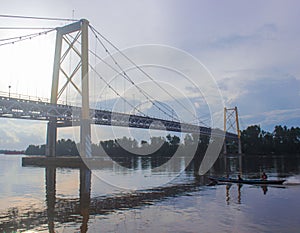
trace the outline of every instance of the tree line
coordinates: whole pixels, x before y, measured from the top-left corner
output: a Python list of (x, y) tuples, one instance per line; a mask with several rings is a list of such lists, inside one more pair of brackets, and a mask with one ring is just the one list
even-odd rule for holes
[[(56, 144), (56, 155), (59, 156), (68, 156), (66, 155), (75, 156), (79, 156), (79, 152), (78, 152), (76, 143), (70, 139), (64, 140), (66, 139), (60, 139), (62, 140), (58, 140)], [(44, 144), (42, 145), (29, 145), (25, 151), (25, 155), (45, 155), (46, 153), (46, 145)]]
[[(124, 137), (120, 139), (101, 141), (97, 144), (92, 144), (92, 152), (93, 156), (100, 156), (105, 153), (112, 157), (125, 156), (134, 156), (138, 155), (143, 156), (160, 156), (171, 157), (175, 152), (184, 154), (189, 153), (195, 153), (199, 157), (203, 156), (209, 143), (210, 137), (202, 135), (198, 136), (193, 134), (186, 134), (182, 142), (178, 136), (169, 134), (165, 137), (151, 137), (149, 141), (142, 140), (140, 143), (135, 139)], [(241, 136), (242, 149), (243, 153), (261, 155), (259, 154), (272, 155), (272, 154), (279, 155), (300, 154), (300, 127), (294, 127), (288, 128), (285, 126), (275, 126), (274, 130), (272, 133), (262, 130), (259, 125), (253, 125), (242, 131)], [(68, 140), (62, 139), (57, 141), (56, 148), (56, 156), (79, 156), (78, 149), (80, 145), (69, 139)], [(45, 155), (46, 145), (30, 145), (25, 151), (25, 155)], [(237, 142), (230, 144), (229, 142), (228, 152), (237, 152)]]
[(283, 126), (279, 125), (275, 126), (273, 132), (268, 132), (261, 129), (259, 125), (254, 125), (247, 128), (247, 129), (241, 132), (242, 151), (246, 154), (257, 154), (268, 155), (272, 154), (277, 155), (293, 155), (300, 154), (300, 127), (294, 127), (288, 128), (287, 126)]
[[(92, 144), (91, 147), (93, 156), (100, 156), (105, 153), (112, 157), (125, 156), (134, 156), (138, 155), (143, 156), (153, 156), (151, 157), (160, 156), (171, 157), (174, 153), (178, 151), (179, 145), (182, 152), (190, 150), (188, 149), (196, 147), (198, 152), (204, 152), (208, 144), (209, 140), (208, 136), (202, 136), (198, 139), (195, 139), (199, 136), (187, 134), (182, 143), (178, 136), (169, 134), (165, 137), (151, 137), (149, 141), (142, 140), (140, 143), (135, 139), (125, 137), (117, 139), (111, 140), (100, 141), (99, 144)], [(79, 156), (78, 148), (80, 148), (80, 145), (71, 140), (59, 139), (56, 144), (56, 156)], [(45, 155), (46, 151), (46, 145), (29, 145), (25, 151), (25, 155)]]

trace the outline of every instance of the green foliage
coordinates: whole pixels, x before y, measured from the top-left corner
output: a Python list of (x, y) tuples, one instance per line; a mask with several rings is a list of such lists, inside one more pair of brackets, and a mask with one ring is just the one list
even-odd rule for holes
[[(170, 134), (165, 137), (151, 137), (150, 142), (142, 140), (140, 144), (134, 139), (124, 137), (119, 139), (103, 141), (99, 142), (99, 144), (92, 144), (92, 154), (95, 156), (100, 156), (105, 153), (111, 156), (133, 156), (137, 155), (154, 156), (160, 156), (171, 157), (176, 152), (179, 147), (183, 154), (185, 153), (189, 153), (190, 149), (197, 146), (196, 157), (203, 156), (209, 143), (209, 137), (202, 135), (198, 138), (197, 135), (187, 134), (181, 144), (180, 139), (177, 135), (170, 136)], [(242, 151), (246, 154), (274, 154), (279, 155), (296, 154), (300, 154), (300, 127), (295, 127), (288, 128), (285, 126), (276, 125), (272, 133), (264, 131), (258, 125), (254, 125), (241, 132)], [(62, 139), (57, 142), (56, 149), (56, 155), (59, 156), (68, 155), (75, 156), (79, 156), (79, 155), (75, 141)], [(29, 145), (25, 152), (26, 155), (45, 155), (45, 145)], [(229, 145), (235, 150), (236, 145)], [(151, 150), (151, 154), (146, 153)], [(190, 153), (194, 153), (192, 149)]]
[(60, 141), (59, 139), (56, 145), (56, 155), (59, 156), (70, 155), (75, 156), (79, 156), (79, 155), (75, 142), (70, 140), (71, 139), (66, 140), (62, 139)]
[[(107, 154), (112, 157), (116, 157), (121, 156), (125, 157), (138, 155), (147, 156), (171, 157), (176, 152), (181, 144), (180, 150), (181, 154), (188, 153), (189, 149), (196, 146), (198, 148), (197, 153), (201, 153), (204, 152), (206, 147), (209, 142), (209, 138), (205, 136), (201, 136), (199, 140), (195, 141), (196, 135), (190, 135), (188, 134), (185, 136), (184, 143), (180, 143), (180, 138), (175, 135), (171, 136), (170, 134), (165, 137), (151, 137), (150, 142), (142, 140), (140, 144), (134, 139), (129, 138), (125, 137), (118, 139), (112, 140), (100, 141), (98, 145), (96, 144), (92, 144), (92, 152), (93, 156), (101, 156)], [(69, 139), (68, 140), (62, 139), (57, 141), (56, 148), (56, 156), (79, 156), (77, 146), (79, 149), (79, 144), (76, 146), (75, 142)], [(45, 155), (45, 145), (29, 145), (25, 152), (26, 155)]]
[[(59, 156), (64, 156), (68, 155), (73, 156), (79, 156), (79, 155), (75, 142), (69, 139), (68, 140), (62, 139), (60, 141), (59, 139), (56, 145), (56, 155)], [(45, 155), (46, 151), (46, 146), (44, 145), (29, 145), (25, 152), (26, 155)]]
[(36, 145), (38, 146), (34, 145), (29, 145), (25, 151), (25, 155), (45, 155), (45, 145), (40, 145), (42, 146)]
[(275, 154), (279, 155), (290, 154), (300, 154), (300, 127), (295, 127), (297, 128), (291, 127), (290, 129), (285, 126), (275, 126), (274, 130), (272, 133), (261, 130), (260, 126), (255, 125), (253, 126), (249, 126), (246, 130), (242, 131), (241, 138), (243, 151), (247, 154)]
[(172, 137), (169, 133), (166, 137), (168, 141), (171, 146), (178, 146), (180, 142), (180, 138), (175, 135)]

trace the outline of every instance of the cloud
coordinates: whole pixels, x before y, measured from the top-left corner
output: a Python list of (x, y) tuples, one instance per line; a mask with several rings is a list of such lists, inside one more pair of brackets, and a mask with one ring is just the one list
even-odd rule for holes
[(299, 115), (300, 104), (298, 100), (300, 87), (300, 80), (296, 79), (294, 76), (286, 74), (276, 74), (273, 72), (273, 76), (269, 77), (269, 75), (256, 73), (260, 78), (245, 79), (229, 78), (222, 81), (220, 85), (222, 93), (225, 98), (227, 107), (238, 106), (241, 117), (246, 126), (250, 124), (257, 123), (269, 128), (276, 124), (289, 124), (293, 123), (298, 125), (300, 124)]
[(286, 125), (289, 127), (294, 126), (298, 126), (299, 124), (300, 112), (300, 108), (296, 109), (282, 109), (264, 112), (255, 115), (243, 115), (242, 117), (244, 121), (248, 122), (248, 125), (258, 125), (262, 126), (265, 130), (271, 131), (273, 130), (275, 125)]
[(252, 33), (246, 34), (232, 34), (225, 37), (221, 37), (217, 38), (210, 42), (210, 46), (213, 48), (218, 49), (230, 49), (234, 48), (234, 49), (247, 45), (249, 46), (254, 45), (260, 45), (266, 42), (270, 42), (270, 40), (274, 40), (278, 39), (276, 35), (278, 31), (277, 26), (273, 23), (269, 24), (265, 24)]
[[(54, 0), (50, 2), (31, 1), (27, 4), (19, 4), (5, 0), (1, 7), (3, 12), (25, 15), (35, 15), (71, 17), (73, 9), (75, 13), (75, 18), (85, 18), (119, 48), (124, 48), (140, 44), (166, 44), (185, 50), (201, 61), (210, 71), (216, 79), (227, 106), (238, 106), (243, 119), (244, 115), (246, 123), (260, 122), (264, 125), (291, 122), (298, 124), (296, 109), (298, 109), (300, 71), (299, 67), (300, 53), (299, 46), (300, 32), (298, 11), (300, 3), (296, 1), (256, 1), (246, 2), (228, 1), (224, 2), (216, 1), (195, 1), (191, 0), (188, 4), (183, 1), (120, 1), (89, 1), (89, 5), (77, 0), (70, 3)], [(25, 94), (49, 96), (50, 92), (54, 41), (41, 42), (32, 49), (24, 49), (20, 56), (15, 46), (1, 50), (3, 55), (0, 61), (4, 62), (0, 84), (0, 91), (8, 91), (8, 85), (11, 84), (13, 92), (21, 91)], [(14, 144), (21, 148), (29, 143), (45, 143), (45, 126), (41, 127), (44, 123), (32, 122), (19, 122), (12, 120), (0, 119), (1, 131), (0, 141), (2, 146), (9, 148)], [(200, 115), (208, 109), (202, 111), (201, 106), (205, 106), (205, 101), (197, 99), (198, 90), (165, 74), (163, 81), (170, 84), (175, 83), (184, 89), (193, 103)], [(205, 93), (213, 93), (199, 74), (195, 79), (201, 82), (201, 87)], [(16, 63), (12, 69), (5, 69), (10, 60), (23, 62), (20, 66)], [(105, 53), (98, 42), (96, 51), (104, 55)], [(171, 106), (170, 98), (164, 98), (161, 94), (161, 99)], [(25, 27), (33, 23), (28, 21), (19, 23)], [(44, 64), (40, 63), (47, 53), (48, 59)], [(69, 131), (62, 131), (61, 136), (67, 136)], [(95, 41), (91, 41), (90, 46), (95, 49)], [(175, 66), (183, 62), (172, 60)], [(222, 110), (220, 109), (219, 118), (222, 119)], [(61, 22), (54, 26), (63, 26)], [(8, 20), (1, 21), (8, 25)], [(1, 34), (4, 38), (8, 34)], [(136, 93), (134, 98), (139, 98)], [(108, 100), (102, 105), (107, 105)], [(24, 47), (22, 43), (19, 47)]]
[(28, 120), (5, 119), (1, 118), (0, 121), (0, 149), (15, 149), (22, 150), (26, 149), (28, 145), (33, 144), (45, 144), (46, 132), (45, 130), (46, 126), (45, 122), (36, 122)]

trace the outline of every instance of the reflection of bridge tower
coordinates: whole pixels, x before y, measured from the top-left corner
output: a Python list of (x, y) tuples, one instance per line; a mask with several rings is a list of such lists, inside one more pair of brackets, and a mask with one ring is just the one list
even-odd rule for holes
[[(225, 106), (224, 111), (224, 132), (226, 132), (232, 130), (236, 132), (238, 137), (238, 154), (242, 154), (241, 143), (241, 134), (239, 126), (239, 122), (238, 111), (237, 107), (231, 108), (226, 108)], [(227, 154), (227, 142), (225, 137), (224, 144), (224, 154)]]
[[(89, 118), (89, 90), (88, 67), (88, 30), (89, 22), (84, 19), (79, 21), (66, 26), (57, 28), (54, 64), (51, 95), (51, 104), (57, 104), (58, 100), (62, 95), (66, 89), (68, 84), (72, 85), (81, 96), (81, 104), (82, 106), (80, 128), (80, 155), (86, 157), (91, 157), (91, 130)], [(47, 143), (46, 152), (47, 156), (55, 156), (55, 148), (57, 136), (57, 117), (52, 117), (48, 123), (47, 132)], [(67, 56), (70, 55), (71, 51), (75, 52), (79, 56), (79, 61), (71, 73), (69, 73), (64, 69), (62, 65), (65, 61)], [(81, 88), (75, 83), (73, 78), (77, 74), (80, 69), (81, 71)], [(61, 80), (59, 80), (61, 74), (67, 79), (63, 86), (59, 86)], [(81, 45), (81, 52), (75, 46), (76, 41)], [(69, 34), (78, 32), (74, 37), (67, 37)], [(63, 42), (66, 46), (66, 49), (62, 55)], [(81, 41), (79, 42), (80, 37), (81, 37)]]
[[(74, 212), (72, 214), (76, 211), (74, 203), (70, 209), (70, 207), (61, 209), (56, 209), (56, 167), (49, 166), (51, 167), (45, 167), (45, 173), (46, 193), (47, 215), (48, 225), (48, 229), (50, 233), (55, 233), (55, 223), (58, 219), (62, 221), (61, 217), (66, 217), (65, 214), (59, 213), (64, 211), (73, 209)], [(86, 168), (80, 168), (80, 185), (79, 194), (80, 200), (79, 198), (80, 203), (79, 212), (82, 217), (82, 223), (80, 227), (80, 232), (87, 232), (88, 228), (89, 212), (91, 199), (90, 194), (91, 196), (91, 171)]]

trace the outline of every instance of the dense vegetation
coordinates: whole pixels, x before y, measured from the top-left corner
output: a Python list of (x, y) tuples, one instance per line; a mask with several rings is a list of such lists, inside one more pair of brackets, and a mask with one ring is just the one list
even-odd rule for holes
[[(56, 154), (57, 156), (70, 155), (75, 156), (79, 156), (79, 155), (75, 142), (69, 139), (68, 140), (60, 139), (62, 140), (58, 140), (56, 144)], [(45, 155), (46, 150), (46, 146), (44, 145), (29, 145), (25, 151), (25, 154), (28, 155)]]
[(249, 126), (246, 130), (242, 131), (241, 137), (243, 153), (248, 154), (264, 154), (287, 155), (291, 155), (300, 154), (300, 127), (295, 127), (288, 128), (285, 126), (275, 126), (274, 130), (272, 133), (264, 131), (257, 125)]
[[(150, 141), (142, 141), (139, 143), (134, 139), (124, 137), (120, 139), (102, 141), (97, 144), (92, 144), (92, 154), (95, 156), (103, 155), (105, 153), (112, 157), (125, 156), (133, 156), (137, 155), (146, 156), (160, 156), (171, 157), (179, 149), (179, 153), (194, 153), (193, 148), (197, 147), (196, 156), (203, 156), (209, 142), (209, 138), (205, 136), (200, 136), (199, 140), (193, 135), (187, 134), (185, 137), (183, 142), (180, 142), (180, 137), (168, 135), (166, 138), (160, 137), (151, 137)], [(260, 126), (254, 125), (241, 132), (242, 149), (244, 154), (275, 154), (279, 155), (296, 154), (300, 154), (300, 127), (291, 127), (290, 129), (285, 126), (275, 126), (274, 130), (272, 133), (261, 130)], [(78, 149), (80, 145), (76, 145), (74, 141), (61, 139), (57, 142), (56, 151), (56, 155), (59, 156), (66, 155), (79, 156)], [(37, 146), (31, 145), (26, 149), (25, 154), (30, 155), (45, 155), (45, 145)], [(232, 144), (227, 151), (231, 152), (236, 151), (236, 144)]]
[[(125, 137), (120, 139), (101, 141), (97, 144), (92, 144), (92, 155), (97, 156), (106, 153), (111, 156), (120, 156), (124, 155), (128, 156), (133, 155), (158, 156), (164, 155), (167, 157), (171, 157), (177, 150), (180, 144), (181, 146), (181, 150), (190, 148), (195, 147), (195, 143), (199, 143), (198, 151), (204, 151), (208, 143), (208, 137), (201, 136), (199, 142), (195, 142), (193, 135), (186, 135), (183, 143), (180, 143), (180, 138), (176, 136), (167, 135), (166, 138), (160, 137), (151, 137), (150, 142), (142, 140), (139, 144), (137, 140)], [(56, 155), (59, 156), (66, 155), (79, 156), (78, 149), (80, 145), (76, 145), (74, 141), (61, 139), (57, 141), (56, 148)], [(46, 149), (45, 145), (30, 145), (25, 151), (25, 155), (45, 155), (45, 151)]]

